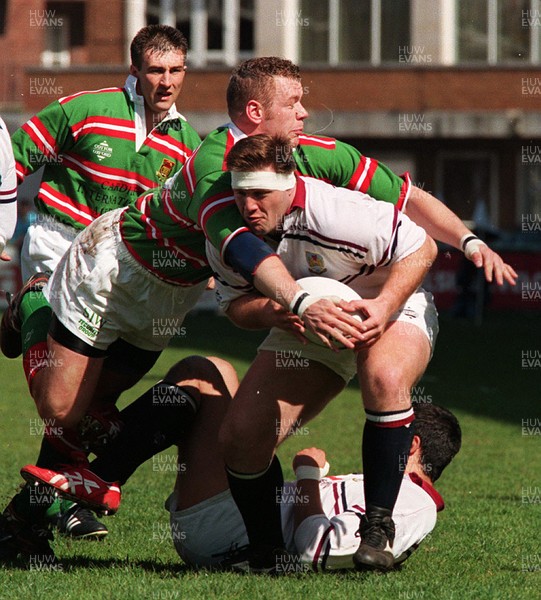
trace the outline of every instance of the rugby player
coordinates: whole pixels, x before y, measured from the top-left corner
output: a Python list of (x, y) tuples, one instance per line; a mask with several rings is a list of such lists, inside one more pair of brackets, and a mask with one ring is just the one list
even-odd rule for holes
[[(131, 204), (142, 193), (159, 185), (180, 168), (200, 141), (199, 136), (178, 111), (175, 104), (182, 89), (186, 68), (187, 41), (181, 32), (169, 26), (151, 25), (140, 30), (132, 40), (130, 73), (123, 88), (115, 87), (72, 94), (48, 105), (12, 135), (18, 183), (44, 165), (42, 181), (35, 203), (38, 217), (26, 233), (21, 258), (23, 281), (28, 280), (3, 316), (0, 333), (0, 347), (7, 357), (14, 358), (24, 353), (26, 372), (45, 357), (46, 351), (36, 349), (36, 342), (46, 337), (51, 318), (51, 310), (41, 291), (49, 276), (78, 233), (103, 213)], [(93, 401), (101, 421), (114, 428), (114, 403), (123, 391), (135, 384), (155, 363), (160, 353), (136, 347), (124, 339), (119, 339), (109, 349)], [(38, 464), (52, 466), (76, 460), (84, 450), (79, 434), (66, 428), (61, 436), (62, 424), (46, 428)], [(86, 510), (80, 510), (75, 506), (55, 503), (47, 512), (62, 532), (74, 537), (103, 536), (108, 530)], [(28, 514), (28, 490), (24, 490), (9, 506), (4, 515), (23, 538)], [(0, 228), (6, 228), (8, 205), (0, 204)]]

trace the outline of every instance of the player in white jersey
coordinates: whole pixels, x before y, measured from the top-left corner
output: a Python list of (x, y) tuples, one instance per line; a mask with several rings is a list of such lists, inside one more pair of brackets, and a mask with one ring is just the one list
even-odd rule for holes
[[(248, 568), (246, 547), (248, 540), (245, 525), (229, 490), (218, 440), (218, 432), (225, 413), (239, 385), (236, 374), (230, 363), (215, 357), (191, 356), (174, 365), (162, 380), (122, 411), (123, 429), (103, 454), (92, 462), (89, 468), (73, 467), (59, 473), (31, 466), (23, 468), (24, 478), (53, 485), (58, 491), (98, 509), (116, 510), (120, 503), (120, 488), (141, 463), (173, 443), (177, 443), (179, 451), (175, 489), (166, 502), (174, 545), (181, 558), (191, 567), (218, 568)], [(275, 572), (283, 574), (311, 570), (317, 571), (354, 568), (353, 557), (359, 545), (358, 530), (366, 508), (362, 474), (326, 476), (329, 469), (324, 450), (309, 448), (297, 453), (293, 461), (296, 481), (288, 482), (275, 491), (275, 500), (281, 509), (283, 534), (288, 552), (282, 555)], [(461, 447), (461, 432), (457, 420), (448, 410), (428, 403), (414, 405), (417, 427), (404, 467), (405, 474), (394, 510), (396, 533), (393, 546), (394, 564), (403, 562), (436, 525), (437, 513), (444, 508), (443, 499), (432, 486)]]
[(10, 137), (5, 123), (0, 116), (0, 213), (1, 217), (0, 222), (0, 260), (6, 261), (11, 259), (4, 251), (6, 244), (12, 236), (14, 232), (16, 224), (17, 214), (16, 200), (17, 196), (17, 185), (14, 154), (12, 149)]
[[(388, 203), (379, 203), (361, 193), (345, 190), (312, 179), (295, 176), (287, 139), (254, 135), (235, 144), (227, 158), (237, 205), (252, 233), (277, 239), (276, 252), (295, 279), (316, 274), (346, 283), (364, 299), (338, 306), (349, 312), (360, 311), (363, 315), (363, 342), (358, 342), (355, 352), (346, 349), (338, 353), (314, 343), (305, 344), (298, 338), (303, 322), (294, 318), (273, 328), (261, 346), (226, 415), (221, 434), (228, 473), (236, 480), (268, 479), (267, 493), (259, 493), (261, 520), (276, 512), (270, 493), (278, 484), (274, 449), (287, 435), (292, 423), (303, 423), (317, 414), (357, 372), (367, 419), (363, 436), (363, 453), (367, 514), (361, 525), (361, 544), (356, 556), (358, 567), (392, 568), (394, 527), (391, 516), (403, 474), (400, 467), (412, 441), (414, 416), (409, 391), (426, 370), (437, 331), (437, 315), (431, 296), (419, 287), (437, 253), (435, 244), (425, 231)], [(207, 256), (216, 273), (217, 289), (229, 317), (240, 326), (265, 328), (273, 323), (273, 307), (266, 298), (256, 296), (237, 273), (221, 262), (218, 254), (209, 247)], [(230, 484), (232, 493), (246, 521), (251, 545), (256, 549), (252, 564), (266, 569), (280, 544), (280, 538), (248, 526), (257, 511), (244, 491)], [(279, 357), (285, 352), (305, 361), (304, 368), (289, 369), (287, 378), (280, 377)], [(315, 298), (300, 290), (289, 309), (301, 318), (305, 306)], [(275, 432), (268, 422), (281, 421), (280, 431)]]

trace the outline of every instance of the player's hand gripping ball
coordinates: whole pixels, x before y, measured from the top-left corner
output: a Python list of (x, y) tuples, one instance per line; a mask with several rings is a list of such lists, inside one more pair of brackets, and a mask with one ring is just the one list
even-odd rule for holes
[[(316, 276), (298, 279), (297, 282), (300, 287), (310, 294), (317, 297), (327, 299), (336, 304), (341, 300), (347, 301), (360, 300), (362, 299), (359, 294), (345, 284), (333, 279)], [(324, 343), (314, 334), (306, 329), (303, 335), (316, 344), (325, 347)], [(332, 338), (329, 333), (329, 338), (337, 348), (343, 349), (344, 345)], [(348, 313), (359, 321), (363, 321), (363, 315), (360, 313)]]

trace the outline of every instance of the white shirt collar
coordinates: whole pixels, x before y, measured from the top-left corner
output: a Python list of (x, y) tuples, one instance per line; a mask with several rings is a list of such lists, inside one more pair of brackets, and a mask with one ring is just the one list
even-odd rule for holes
[(232, 122), (230, 122), (225, 125), (227, 126), (232, 133), (235, 144), (236, 143), (240, 140), (244, 138), (248, 137), (237, 125)]
[[(144, 97), (136, 92), (136, 86), (138, 79), (129, 73), (125, 83), (125, 89), (129, 97), (134, 104), (135, 110), (136, 145), (138, 151), (146, 138), (146, 128), (145, 105)], [(169, 120), (181, 118), (183, 120), (185, 120), (184, 116), (178, 112), (175, 104), (173, 104), (168, 111), (162, 122)]]

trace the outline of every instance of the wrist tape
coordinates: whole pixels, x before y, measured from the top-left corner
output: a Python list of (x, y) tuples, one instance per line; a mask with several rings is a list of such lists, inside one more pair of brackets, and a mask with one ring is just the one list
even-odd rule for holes
[(296, 480), (304, 479), (319, 480), (327, 475), (329, 471), (330, 467), (329, 463), (326, 461), (325, 465), (322, 468), (314, 466), (305, 465), (301, 465), (295, 469)]
[(476, 236), (472, 234), (466, 234), (461, 238), (460, 242), (460, 246), (465, 255), (470, 260), (473, 254), (473, 253), (477, 252), (481, 246), (486, 245), (481, 239)]

